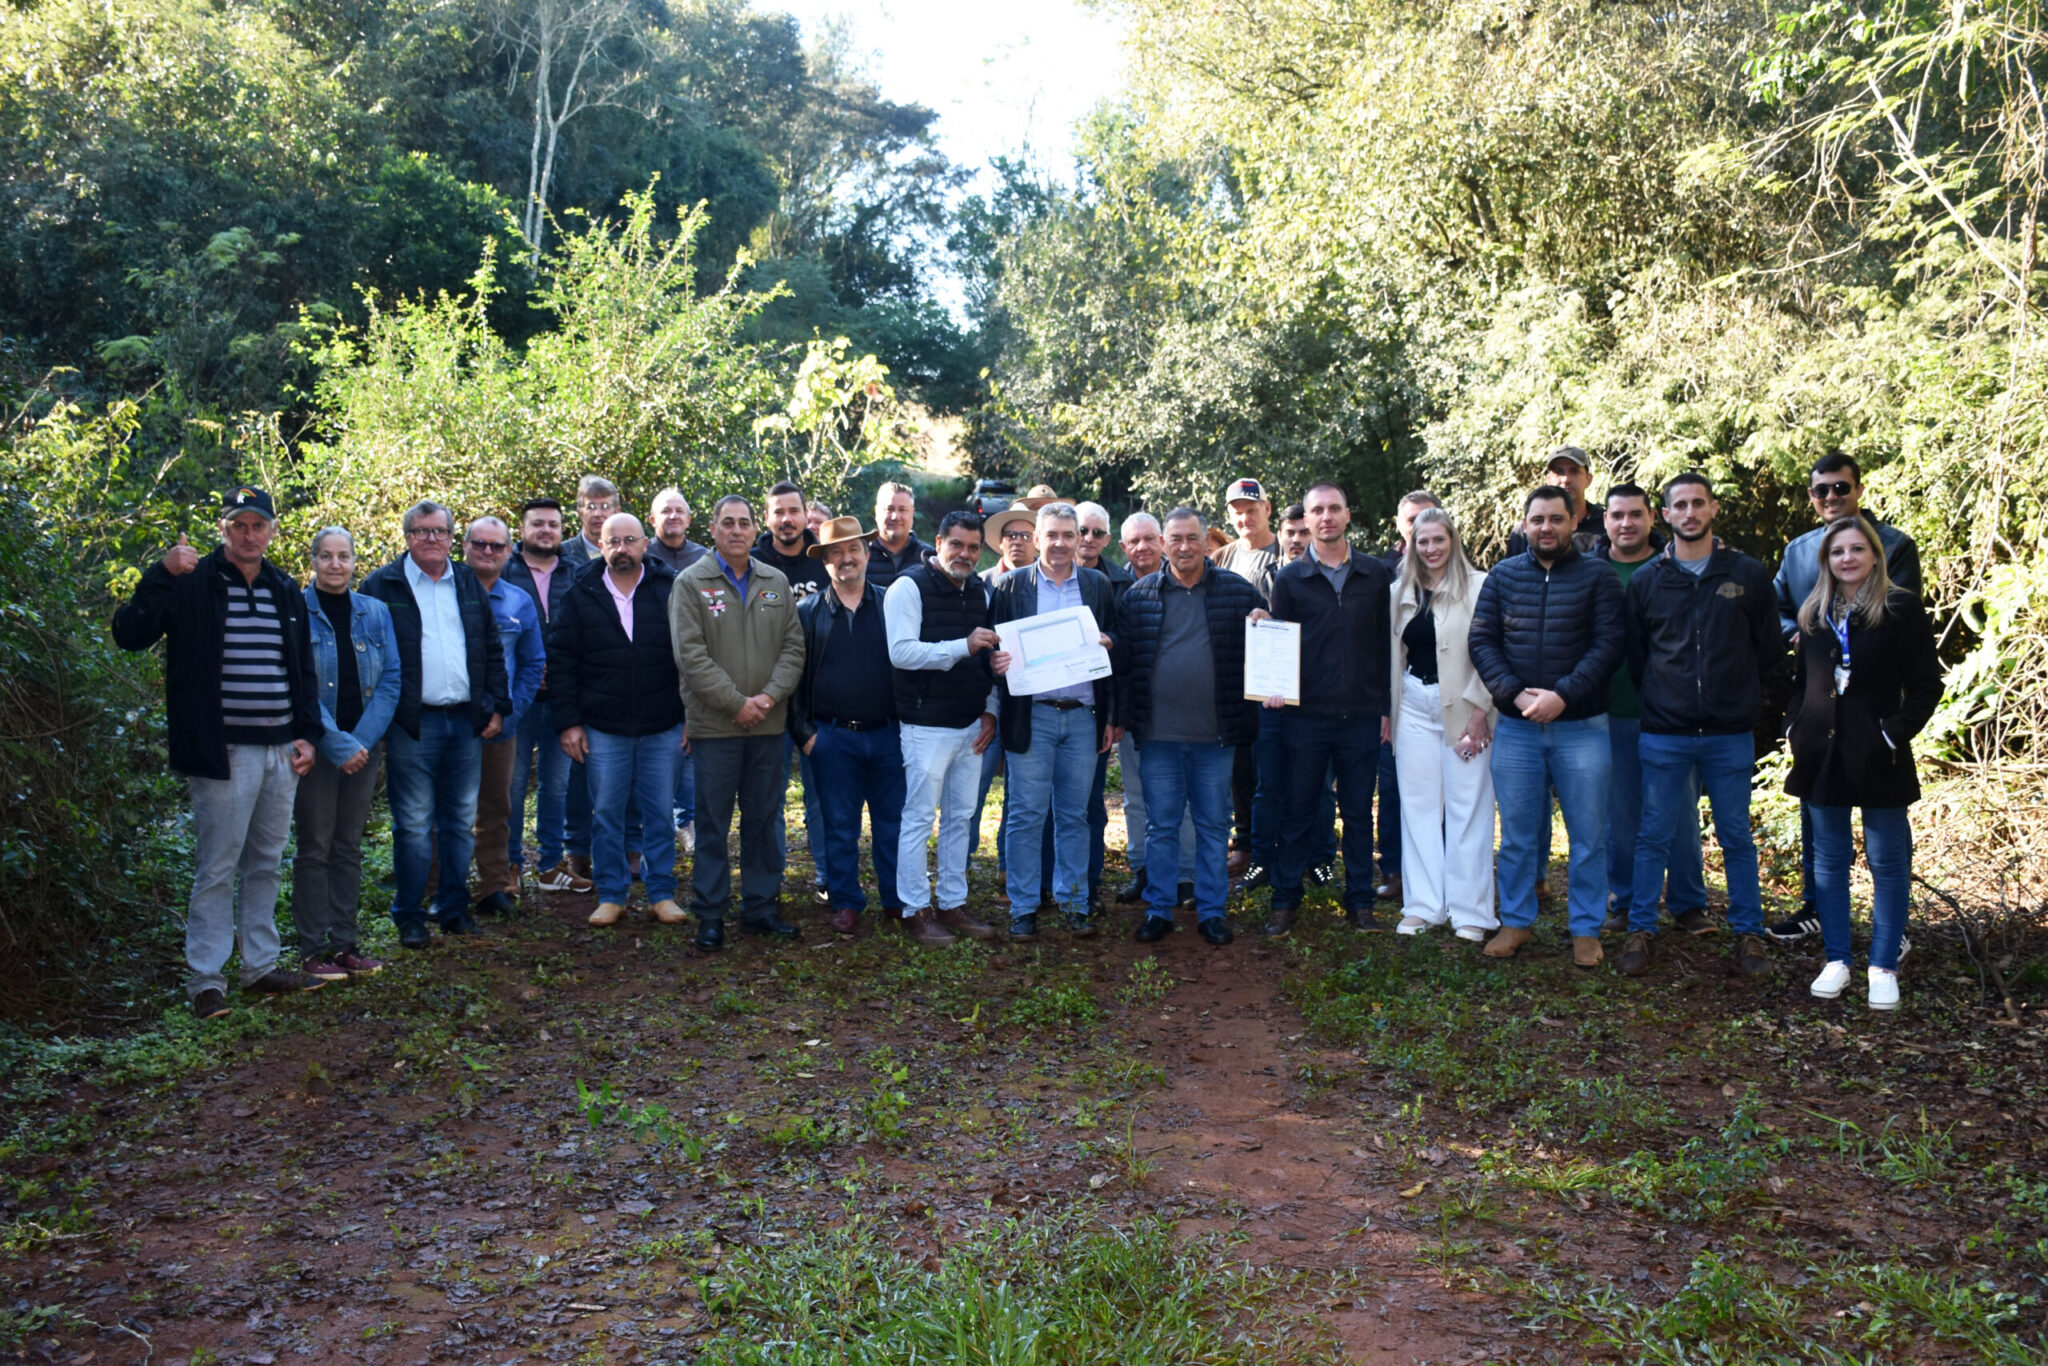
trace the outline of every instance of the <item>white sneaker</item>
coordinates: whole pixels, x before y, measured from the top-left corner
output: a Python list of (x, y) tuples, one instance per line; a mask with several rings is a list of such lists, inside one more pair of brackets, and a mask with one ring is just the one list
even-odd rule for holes
[(1466, 926), (1457, 928), (1454, 935), (1461, 940), (1477, 943), (1482, 943), (1486, 940), (1487, 931), (1481, 928), (1472, 926)]
[(1900, 996), (1896, 972), (1873, 967), (1868, 970), (1868, 1005), (1873, 1010), (1893, 1010), (1898, 1007)]
[(1408, 915), (1402, 918), (1397, 925), (1395, 932), (1400, 935), (1412, 936), (1417, 935), (1428, 929), (1432, 928), (1432, 923), (1418, 916)]
[(1811, 984), (1810, 993), (1817, 998), (1833, 1000), (1840, 996), (1851, 976), (1850, 964), (1842, 961), (1829, 961)]

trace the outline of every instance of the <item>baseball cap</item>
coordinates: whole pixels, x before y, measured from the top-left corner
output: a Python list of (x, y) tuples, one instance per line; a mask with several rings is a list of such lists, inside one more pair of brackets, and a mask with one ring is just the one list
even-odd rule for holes
[(267, 492), (259, 488), (246, 486), (239, 486), (225, 494), (222, 501), (222, 519), (231, 518), (243, 511), (256, 511), (270, 521), (276, 520), (273, 501)]
[(1262, 485), (1257, 479), (1248, 477), (1236, 479), (1226, 490), (1223, 500), (1227, 505), (1239, 501), (1264, 502), (1266, 498)]
[(1545, 463), (1545, 469), (1562, 459), (1577, 465), (1582, 469), (1590, 472), (1590, 463), (1585, 451), (1574, 446), (1562, 446), (1553, 451)]

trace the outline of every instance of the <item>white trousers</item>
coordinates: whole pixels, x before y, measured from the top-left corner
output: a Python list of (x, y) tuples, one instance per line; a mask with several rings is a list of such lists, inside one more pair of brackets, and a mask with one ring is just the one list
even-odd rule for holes
[[(949, 910), (965, 905), (968, 893), (966, 873), (971, 846), (970, 820), (974, 812), (981, 761), (971, 748), (980, 731), (979, 720), (959, 729), (918, 726), (905, 723), (899, 727), (899, 742), (905, 768), (906, 786), (897, 857), (897, 890), (905, 919), (933, 905), (934, 879), (939, 907)], [(936, 879), (928, 875), (927, 846), (937, 820)]]
[(1439, 686), (1423, 683), (1411, 674), (1404, 678), (1395, 752), (1401, 805), (1403, 913), (1438, 925), (1448, 920), (1457, 928), (1494, 929), (1498, 924), (1494, 903), (1495, 805), (1491, 770), (1485, 756), (1462, 760), (1453, 747), (1457, 737), (1444, 734)]

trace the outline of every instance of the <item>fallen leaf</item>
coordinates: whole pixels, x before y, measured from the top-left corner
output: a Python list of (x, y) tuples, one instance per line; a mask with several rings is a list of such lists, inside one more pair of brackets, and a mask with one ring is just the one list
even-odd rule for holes
[(1424, 1179), (1409, 1189), (1399, 1192), (1400, 1198), (1409, 1199), (1420, 1196), (1430, 1183), (1429, 1179)]

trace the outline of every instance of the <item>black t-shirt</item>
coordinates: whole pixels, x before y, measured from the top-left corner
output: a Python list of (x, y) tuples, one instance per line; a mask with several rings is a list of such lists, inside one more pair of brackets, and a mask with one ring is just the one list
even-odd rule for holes
[(893, 682), (884, 621), (880, 608), (863, 602), (859, 611), (849, 614), (841, 603), (824, 646), (824, 655), (814, 683), (812, 713), (821, 724), (828, 721), (848, 722), (864, 726), (880, 726), (895, 717)]
[(337, 727), (344, 731), (353, 731), (363, 715), (362, 689), (351, 632), (353, 607), (350, 594), (346, 591), (337, 595), (316, 588), (316, 596), (335, 633), (337, 650), (337, 686), (334, 713)]
[(1434, 684), (1439, 682), (1437, 654), (1437, 635), (1430, 603), (1432, 594), (1424, 592), (1421, 608), (1402, 630), (1402, 640), (1406, 656), (1404, 669), (1423, 683)]

